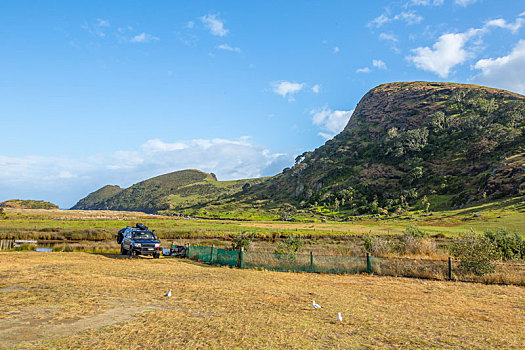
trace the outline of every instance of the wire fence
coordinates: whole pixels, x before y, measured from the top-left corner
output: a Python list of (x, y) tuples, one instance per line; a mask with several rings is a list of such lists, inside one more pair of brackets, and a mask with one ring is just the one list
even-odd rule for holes
[(450, 258), (446, 260), (421, 259), (392, 257), (387, 257), (340, 255), (288, 254), (263, 252), (233, 251), (212, 247), (188, 246), (186, 253), (187, 258), (212, 264), (249, 269), (262, 269), (276, 271), (305, 272), (317, 273), (350, 274), (368, 273), (384, 276), (424, 278), (428, 279), (505, 284), (512, 284), (525, 286), (525, 264), (511, 263), (496, 263), (492, 264), (491, 272), (479, 275), (466, 268), (460, 261)]

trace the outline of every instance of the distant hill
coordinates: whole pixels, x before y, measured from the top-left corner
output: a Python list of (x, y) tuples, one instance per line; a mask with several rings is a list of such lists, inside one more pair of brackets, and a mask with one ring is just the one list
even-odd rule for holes
[(118, 186), (114, 185), (106, 185), (98, 190), (89, 194), (88, 196), (82, 199), (77, 203), (70, 209), (87, 210), (92, 209), (101, 203), (110, 198), (114, 196), (123, 190), (123, 189)]
[(290, 203), (301, 209), (319, 205), (353, 213), (375, 213), (413, 207), (426, 208), (429, 202), (429, 209), (459, 207), (471, 202), (525, 194), (525, 96), (507, 91), (466, 84), (416, 82), (382, 84), (370, 91), (361, 99), (345, 129), (338, 135), (316, 150), (304, 153), (296, 158), (296, 165), (271, 179), (235, 196), (238, 203), (264, 202), (267, 207)]
[(254, 184), (262, 182), (265, 178), (229, 181), (218, 181), (214, 175), (197, 170), (182, 170), (159, 176), (140, 182), (126, 189), (122, 189), (117, 186), (106, 186), (90, 194), (70, 209), (142, 211), (148, 213), (153, 213), (164, 210), (176, 211), (185, 208), (204, 204), (220, 197), (226, 197), (241, 191)]
[(52, 203), (41, 200), (28, 200), (12, 199), (0, 203), (0, 207), (3, 208), (29, 209), (59, 209), (59, 207)]

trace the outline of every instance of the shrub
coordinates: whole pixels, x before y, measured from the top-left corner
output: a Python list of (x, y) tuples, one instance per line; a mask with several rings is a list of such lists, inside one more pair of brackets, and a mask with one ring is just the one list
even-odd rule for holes
[(428, 236), (426, 232), (422, 231), (416, 226), (411, 225), (406, 227), (404, 234), (400, 239), (400, 243), (397, 247), (398, 253), (405, 255), (431, 255), (435, 253), (436, 249), (436, 243), (426, 238)]
[(495, 265), (494, 263), (500, 256), (497, 245), (493, 242), (485, 235), (481, 236), (476, 235), (472, 232), (471, 232), (458, 239), (456, 239), (451, 248), (452, 255), (459, 259), (460, 259), (459, 268), (466, 272), (481, 276), (495, 271)]
[(280, 218), (280, 220), (286, 221), (290, 220), (291, 217), (296, 214), (297, 211), (295, 207), (292, 205), (288, 203), (284, 203), (279, 210), (278, 214)]
[(364, 236), (364, 242), (365, 250), (369, 253), (375, 256), (380, 256), (389, 254), (391, 251), (392, 245), (387, 239), (375, 236)]
[(296, 259), (296, 255), (299, 250), (303, 247), (304, 241), (301, 237), (292, 235), (287, 237), (279, 243), (275, 251), (278, 259), (284, 258), (293, 263)]
[(500, 228), (494, 231), (489, 230), (484, 233), (484, 236), (489, 240), (496, 246), (498, 251), (500, 255), (503, 260), (517, 260), (525, 258), (525, 241), (516, 231), (512, 232), (504, 228)]
[(406, 227), (404, 232), (404, 236), (410, 236), (416, 238), (424, 238), (428, 236), (427, 233), (419, 229), (417, 226), (413, 225), (410, 225)]
[(253, 240), (256, 234), (247, 232), (241, 232), (243, 233), (231, 235), (232, 242), (231, 247), (232, 250), (239, 250), (242, 248), (247, 251), (250, 247), (250, 245)]

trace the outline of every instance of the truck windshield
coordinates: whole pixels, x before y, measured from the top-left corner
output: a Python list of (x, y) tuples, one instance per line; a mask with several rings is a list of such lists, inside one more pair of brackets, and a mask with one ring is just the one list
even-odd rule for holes
[(150, 232), (136, 232), (134, 233), (133, 234), (133, 240), (155, 240), (155, 239), (154, 235)]

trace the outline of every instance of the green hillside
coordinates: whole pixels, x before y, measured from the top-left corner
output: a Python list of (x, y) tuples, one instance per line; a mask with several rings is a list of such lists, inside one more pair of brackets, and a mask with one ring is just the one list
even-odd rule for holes
[(118, 186), (114, 185), (106, 185), (98, 190), (89, 194), (88, 196), (82, 199), (70, 209), (85, 210), (91, 209), (95, 207), (100, 203), (114, 196), (123, 190), (123, 189)]
[(0, 203), (0, 208), (6, 208), (27, 209), (59, 209), (59, 207), (52, 203), (41, 200), (28, 200), (13, 199), (1, 202)]
[(382, 213), (415, 208), (435, 210), (462, 207), (470, 203), (495, 200), (504, 197), (517, 196), (525, 194), (525, 97), (511, 92), (473, 85), (444, 83), (408, 82), (379, 85), (366, 94), (359, 103), (344, 131), (318, 149), (298, 156), (293, 167), (263, 183), (235, 196), (239, 203), (257, 203), (268, 208), (281, 206), (285, 203), (313, 211), (320, 207), (349, 214)]
[(159, 176), (140, 182), (126, 189), (122, 189), (117, 186), (106, 186), (90, 194), (78, 202), (72, 209), (120, 210), (129, 211), (142, 211), (148, 213), (155, 213), (160, 211), (177, 212), (185, 208), (201, 205), (221, 197), (227, 197), (241, 191), (245, 188), (265, 180), (265, 178), (229, 181), (218, 181), (214, 174), (210, 174), (197, 170), (182, 170)]

